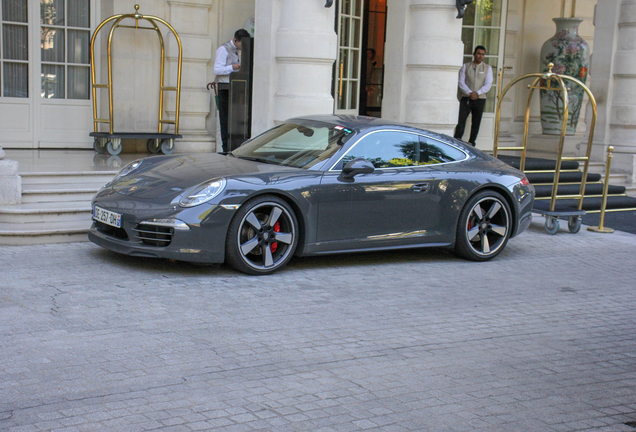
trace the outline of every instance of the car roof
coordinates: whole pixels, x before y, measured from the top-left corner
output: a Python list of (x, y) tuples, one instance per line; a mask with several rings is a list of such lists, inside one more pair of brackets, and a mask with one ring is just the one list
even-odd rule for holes
[(334, 125), (335, 126), (342, 126), (360, 132), (364, 130), (379, 128), (393, 127), (420, 133), (424, 133), (430, 136), (439, 138), (445, 141), (457, 141), (448, 136), (407, 124), (385, 119), (367, 116), (351, 115), (323, 114), (325, 115), (316, 115), (300, 116), (286, 120), (286, 122), (301, 122), (305, 121), (312, 122), (320, 122)]
[(304, 120), (322, 122), (358, 130), (378, 126), (396, 126), (408, 128), (412, 128), (412, 126), (384, 119), (369, 116), (349, 115), (325, 114), (323, 115), (316, 115), (302, 116), (289, 119), (287, 122), (300, 121)]

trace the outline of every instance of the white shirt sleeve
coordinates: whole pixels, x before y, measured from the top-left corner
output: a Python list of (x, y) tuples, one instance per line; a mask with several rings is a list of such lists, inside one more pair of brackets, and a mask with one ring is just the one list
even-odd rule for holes
[(488, 66), (487, 72), (484, 84), (477, 92), (479, 96), (486, 93), (491, 89), (493, 81), (493, 76), (492, 67)]
[(467, 96), (471, 93), (471, 92), (470, 88), (466, 85), (465, 80), (466, 69), (466, 65), (464, 63), (461, 68), (459, 72), (458, 85), (463, 94)]
[(233, 70), (233, 65), (226, 65), (227, 61), (228, 52), (224, 46), (221, 46), (217, 49), (214, 66), (214, 71), (215, 75), (220, 76), (229, 75)]

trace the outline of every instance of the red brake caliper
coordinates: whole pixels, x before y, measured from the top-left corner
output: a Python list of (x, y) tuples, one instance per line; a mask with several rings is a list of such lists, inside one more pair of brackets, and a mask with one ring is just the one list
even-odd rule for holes
[[(273, 242), (270, 246), (271, 252), (273, 253), (276, 251), (278, 244), (277, 242)], [(280, 232), (280, 223), (277, 221), (274, 226), (274, 232)]]

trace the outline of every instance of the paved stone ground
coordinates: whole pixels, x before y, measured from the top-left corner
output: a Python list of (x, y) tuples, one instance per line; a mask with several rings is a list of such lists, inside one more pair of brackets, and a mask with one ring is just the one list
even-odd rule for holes
[(511, 241), (502, 255), (490, 263), (468, 263), (444, 252), (429, 250), (297, 259), (275, 276), (248, 277), (224, 268), (208, 268), (173, 262), (120, 256), (88, 243), (0, 248), (0, 431), (197, 431), (489, 431), (636, 431), (636, 236), (626, 234), (544, 234), (539, 218), (527, 233)]

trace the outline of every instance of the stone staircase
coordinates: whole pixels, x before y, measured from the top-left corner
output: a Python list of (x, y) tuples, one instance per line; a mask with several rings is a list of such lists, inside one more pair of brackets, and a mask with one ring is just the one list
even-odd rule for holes
[(0, 206), (0, 245), (19, 245), (87, 241), (87, 233), (91, 225), (91, 199), (99, 189), (116, 175), (118, 170), (112, 171), (62, 172), (37, 172), (20, 173), (22, 180), (22, 203), (17, 205), (8, 205)]

